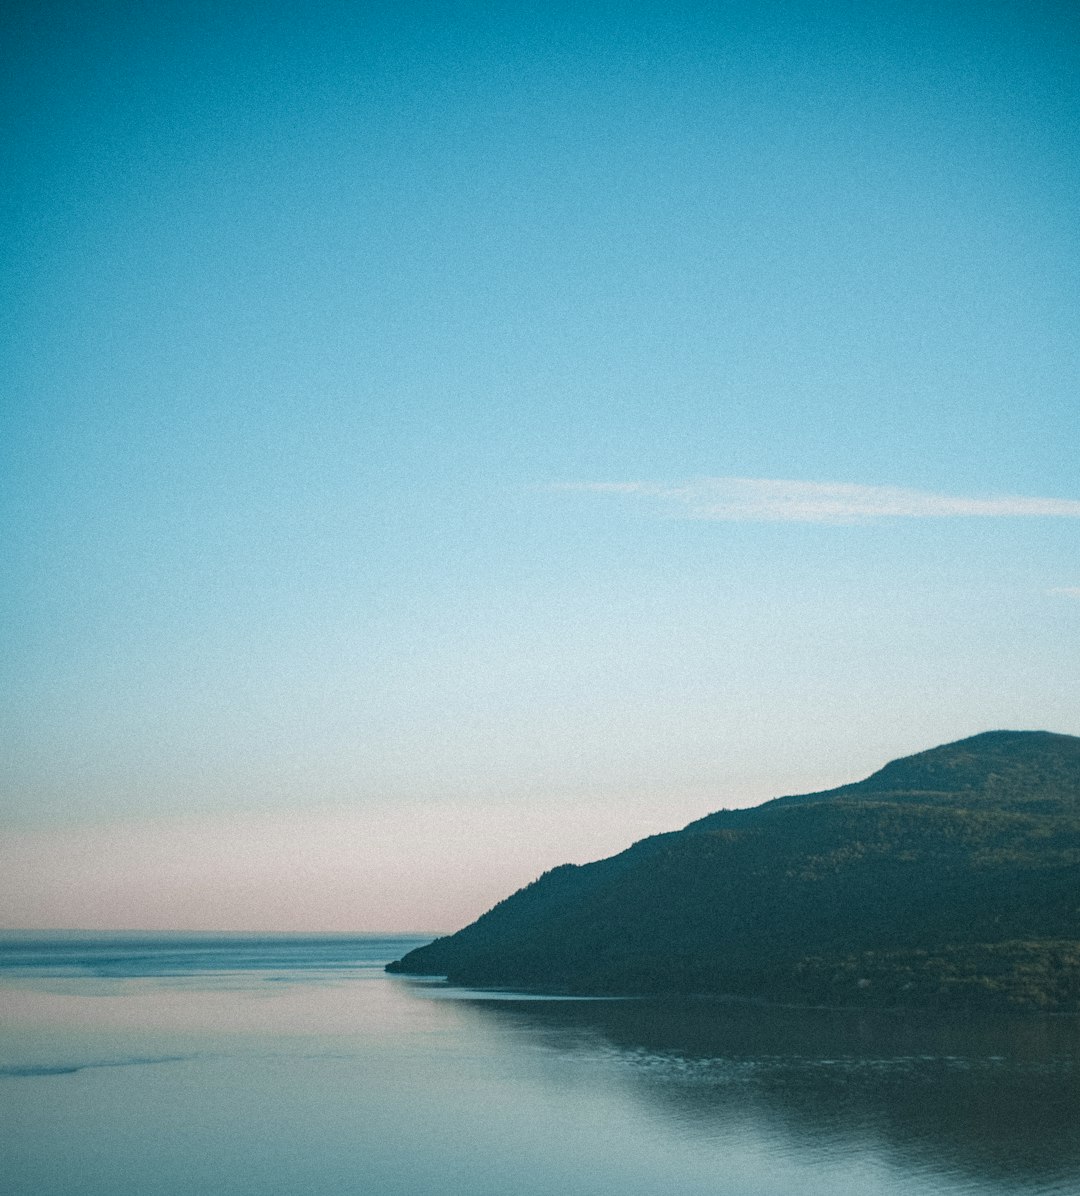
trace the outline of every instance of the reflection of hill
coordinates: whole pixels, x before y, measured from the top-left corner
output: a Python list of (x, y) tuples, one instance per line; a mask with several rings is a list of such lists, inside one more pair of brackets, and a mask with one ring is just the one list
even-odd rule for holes
[(552, 870), (459, 932), (408, 953), (390, 971), (448, 976), (456, 983), (582, 993), (733, 993), (814, 1004), (1080, 1010), (1080, 738), (1036, 732), (993, 732), (893, 762), (868, 779), (832, 791), (779, 799), (753, 809), (720, 811), (675, 832), (646, 839), (610, 859)]
[(655, 1114), (676, 1119), (688, 1132), (709, 1136), (751, 1133), (825, 1160), (872, 1155), (889, 1164), (992, 1183), (1011, 1193), (1080, 1178), (1080, 1024), (1072, 1019), (978, 1019), (766, 1008), (710, 1001), (520, 1002), (462, 1002), (487, 1023), (595, 1068), (596, 1076), (629, 1086)]

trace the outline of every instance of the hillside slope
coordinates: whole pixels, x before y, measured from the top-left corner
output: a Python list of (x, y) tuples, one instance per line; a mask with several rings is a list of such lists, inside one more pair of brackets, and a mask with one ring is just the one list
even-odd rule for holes
[(641, 841), (619, 855), (587, 865), (558, 867), (502, 902), (465, 929), (410, 953), (389, 967), (394, 972), (447, 975), (453, 982), (587, 993), (712, 993), (804, 1002), (949, 1006), (1005, 1006), (1058, 1011), (1080, 1010), (1080, 738), (1039, 732), (991, 732), (890, 763), (866, 780), (825, 792), (780, 798), (755, 808), (714, 813), (681, 830)]

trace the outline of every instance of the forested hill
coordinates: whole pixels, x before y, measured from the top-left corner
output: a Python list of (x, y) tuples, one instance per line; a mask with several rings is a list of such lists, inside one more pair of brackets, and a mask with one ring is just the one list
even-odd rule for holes
[(810, 1003), (1015, 1008), (1080, 1012), (1080, 737), (998, 730), (892, 762), (865, 780), (821, 793), (780, 798), (751, 809), (720, 811), (677, 831), (641, 841), (619, 855), (587, 865), (558, 867), (508, 898), (463, 930), (409, 953), (388, 971), (448, 976), (453, 982), (581, 993), (711, 993)]
[[(863, 801), (867, 800), (951, 804), (965, 803), (977, 808), (993, 807), (1024, 812), (1080, 810), (1080, 737), (1042, 732), (991, 731), (890, 762), (864, 780), (827, 791), (779, 798), (755, 809), (761, 810), (773, 805), (833, 800)], [(725, 815), (722, 811), (688, 825), (687, 833), (707, 828)]]

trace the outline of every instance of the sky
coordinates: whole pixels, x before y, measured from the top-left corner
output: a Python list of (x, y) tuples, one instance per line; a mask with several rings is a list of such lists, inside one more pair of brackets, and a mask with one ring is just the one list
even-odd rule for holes
[(274, 3), (13, 2), (0, 18), (5, 180), (0, 205), (0, 924), (15, 927), (296, 930), (453, 930), (556, 863), (593, 859), (712, 811), (860, 779), (892, 758), (996, 727), (1080, 733), (1080, 15), (1067, 3)]

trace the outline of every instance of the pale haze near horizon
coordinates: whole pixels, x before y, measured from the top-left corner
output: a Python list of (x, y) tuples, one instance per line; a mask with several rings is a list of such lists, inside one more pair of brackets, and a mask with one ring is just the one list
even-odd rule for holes
[(894, 757), (995, 727), (1080, 733), (1080, 358), (1080, 23), (1069, 5), (401, 6), (10, 5), (1, 20), (10, 184), (2, 206), (0, 445), (5, 569), (0, 591), (0, 919), (5, 926), (325, 930), (451, 930), (550, 866), (598, 857), (715, 809), (856, 780)]

